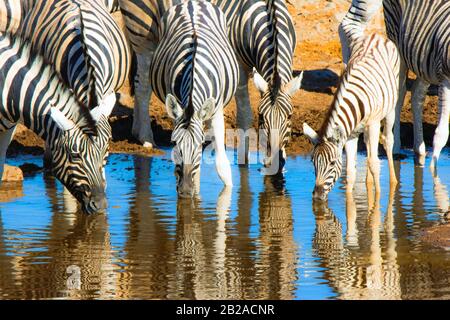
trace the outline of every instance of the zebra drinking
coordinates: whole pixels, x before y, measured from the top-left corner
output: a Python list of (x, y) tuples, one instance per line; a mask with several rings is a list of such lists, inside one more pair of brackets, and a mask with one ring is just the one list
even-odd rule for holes
[[(449, 134), (450, 104), (450, 66), (449, 53), (450, 35), (448, 31), (450, 27), (450, 2), (446, 0), (431, 0), (427, 1), (415, 0), (404, 1), (394, 0), (379, 0), (375, 1), (353, 0), (352, 5), (346, 17), (342, 23), (343, 37), (343, 47), (352, 42), (352, 30), (364, 30), (374, 11), (383, 4), (384, 9), (386, 28), (388, 36), (398, 47), (402, 58), (401, 77), (406, 78), (407, 68), (417, 74), (417, 79), (412, 89), (412, 105), (414, 120), (414, 149), (419, 164), (423, 166), (426, 153), (425, 144), (423, 139), (422, 110), (427, 90), (431, 84), (439, 85), (439, 111), (438, 122), (433, 141), (433, 152), (431, 166), (435, 168), (441, 152), (448, 140)], [(401, 85), (398, 115), (406, 92), (406, 85)], [(396, 125), (399, 129), (399, 118)]]
[(226, 14), (229, 26), (229, 37), (241, 63), (240, 82), (236, 95), (238, 128), (242, 130), (240, 140), (239, 154), (246, 156), (242, 161), (247, 161), (249, 147), (246, 139), (248, 135), (247, 130), (252, 127), (253, 117), (250, 107), (248, 89), (248, 73), (253, 70), (255, 84), (262, 97), (259, 103), (258, 110), (259, 128), (267, 145), (267, 152), (264, 162), (266, 167), (278, 166), (278, 173), (283, 169), (286, 158), (285, 148), (290, 139), (291, 129), (291, 119), (293, 112), (292, 97), (300, 89), (303, 74), (293, 78), (293, 56), (296, 45), (296, 36), (293, 22), (284, 0), (213, 0)]
[(151, 85), (159, 99), (165, 102), (166, 108), (170, 117), (175, 120), (175, 127), (172, 136), (172, 140), (175, 144), (173, 155), (176, 165), (177, 189), (180, 196), (190, 196), (194, 193), (195, 183), (199, 176), (202, 151), (202, 145), (205, 139), (204, 122), (211, 126), (215, 150), (217, 172), (225, 185), (232, 186), (232, 181), (230, 164), (225, 153), (225, 135), (223, 109), (234, 95), (238, 82), (238, 66), (236, 56), (227, 38), (225, 17), (219, 8), (205, 1), (187, 1), (182, 4), (174, 6), (162, 17), (158, 35), (161, 40), (155, 52), (150, 73)]
[(368, 168), (366, 182), (369, 187), (375, 182), (375, 192), (380, 193), (378, 147), (381, 121), (385, 119), (385, 123), (382, 141), (388, 157), (391, 185), (395, 185), (397, 181), (393, 164), (393, 145), (394, 141), (393, 130), (395, 119), (395, 107), (398, 97), (400, 62), (400, 57), (395, 44), (380, 35), (373, 34), (367, 37), (361, 37), (352, 50), (352, 54), (346, 70), (343, 75), (328, 116), (322, 128), (318, 134), (305, 123), (304, 128), (304, 133), (314, 145), (312, 159), (315, 167), (316, 181), (313, 195), (315, 199), (326, 200), (329, 192), (341, 174), (342, 168), (342, 150), (345, 146), (347, 157), (347, 183), (350, 190), (354, 184), (356, 173), (356, 163), (358, 136), (363, 131), (368, 155)]
[(100, 105), (89, 112), (86, 107), (78, 103), (76, 97), (65, 85), (53, 68), (44, 62), (44, 57), (33, 52), (30, 44), (24, 41), (19, 37), (12, 38), (7, 34), (0, 33), (0, 167), (2, 172), (6, 156), (7, 148), (13, 137), (16, 124), (20, 122), (44, 139), (51, 149), (52, 156), (51, 160), (53, 173), (82, 205), (83, 210), (87, 213), (103, 212), (107, 206), (105, 191), (106, 184), (103, 167), (106, 160), (111, 132), (108, 118), (115, 104), (115, 94), (107, 95)]
[[(285, 161), (285, 146), (289, 140), (291, 128), (290, 121), (293, 111), (291, 97), (300, 89), (302, 76), (292, 77), (292, 58), (296, 43), (296, 37), (293, 23), (284, 0), (207, 0), (222, 9), (226, 16), (229, 30), (228, 35), (241, 64), (240, 73), (240, 82), (236, 92), (237, 114), (237, 126), (240, 131), (239, 163), (248, 162), (248, 145), (247, 141), (253, 121), (253, 115), (250, 105), (248, 89), (248, 76), (255, 68), (255, 82), (263, 97), (259, 105), (259, 119), (260, 127), (267, 137), (274, 137), (268, 140), (268, 156), (265, 162), (269, 165), (275, 160), (280, 163), (279, 169), (281, 170)], [(147, 72), (152, 64), (159, 64), (153, 57), (154, 49), (161, 39), (158, 30), (161, 23), (161, 18), (169, 8), (182, 2), (181, 0), (119, 0), (132, 46), (137, 55), (138, 68), (136, 82), (136, 93), (133, 126), (133, 135), (147, 147), (152, 147), (154, 143), (150, 125), (148, 107), (152, 89), (147, 80)]]

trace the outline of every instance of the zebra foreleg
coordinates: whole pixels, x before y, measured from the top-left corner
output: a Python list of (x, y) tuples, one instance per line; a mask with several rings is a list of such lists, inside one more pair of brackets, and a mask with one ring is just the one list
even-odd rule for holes
[(441, 151), (446, 144), (449, 136), (450, 105), (450, 80), (446, 79), (441, 84), (439, 90), (439, 112), (438, 125), (436, 129), (433, 141), (433, 157), (431, 163), (431, 167), (436, 167)]
[(401, 145), (401, 120), (400, 122), (401, 115), (401, 111), (403, 107), (407, 89), (406, 87), (407, 69), (405, 64), (402, 61), (401, 63), (399, 75), (399, 90), (397, 103), (395, 107), (395, 117), (394, 132), (394, 136), (393, 155), (400, 155)]
[(1, 183), (3, 175), (5, 160), (6, 162), (6, 153), (9, 145), (14, 135), (16, 128), (16, 126), (14, 126), (8, 130), (5, 131), (0, 133), (0, 183)]
[(231, 168), (230, 163), (226, 155), (225, 146), (225, 131), (224, 120), (223, 109), (217, 111), (214, 117), (211, 122), (211, 125), (215, 139), (215, 147), (216, 165), (216, 169), (220, 178), (223, 182), (225, 186), (232, 187), (232, 181)]
[(353, 137), (347, 141), (345, 145), (346, 157), (347, 179), (347, 191), (352, 191), (356, 178), (356, 165), (358, 141), (358, 136), (354, 137)]
[(250, 103), (248, 88), (248, 73), (240, 66), (240, 79), (238, 88), (237, 88), (235, 96), (237, 108), (237, 127), (239, 130), (239, 135), (238, 158), (239, 164), (248, 164), (249, 154), (249, 141), (247, 131), (252, 128), (253, 118), (253, 114)]
[(133, 120), (132, 135), (142, 143), (144, 147), (151, 148), (155, 145), (151, 125), (151, 121), (149, 113), (149, 106), (152, 90), (149, 77), (150, 67), (152, 57), (152, 53), (148, 53), (146, 54), (137, 54), (137, 60), (138, 66), (137, 75), (135, 81), (135, 94), (134, 115)]
[(389, 165), (390, 179), (390, 183), (391, 187), (395, 187), (398, 182), (396, 177), (394, 165), (393, 152), (394, 138), (393, 129), (395, 122), (396, 117), (395, 114), (395, 108), (387, 116), (383, 134), (384, 146), (387, 156)]
[(422, 113), (426, 95), (428, 89), (430, 85), (429, 83), (418, 78), (415, 82), (412, 89), (412, 107), (414, 123), (414, 151), (416, 155), (416, 162), (419, 166), (423, 166), (425, 162), (426, 150), (423, 135)]
[(377, 197), (380, 192), (380, 183), (379, 179), (380, 169), (380, 165), (378, 157), (378, 149), (380, 130), (380, 122), (375, 122), (368, 127), (365, 131), (365, 138), (368, 157), (367, 161), (368, 165), (367, 175), (366, 179), (367, 189), (368, 187), (367, 193), (371, 192), (372, 186), (375, 185), (375, 193)]

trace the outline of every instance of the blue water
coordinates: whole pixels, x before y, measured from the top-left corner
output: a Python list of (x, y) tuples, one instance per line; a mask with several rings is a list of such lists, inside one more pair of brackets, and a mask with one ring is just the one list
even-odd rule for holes
[[(0, 190), (0, 297), (5, 299), (16, 298), (179, 299), (413, 299), (450, 297), (450, 253), (445, 246), (430, 245), (422, 236), (424, 230), (445, 223), (444, 214), (450, 188), (450, 151), (444, 150), (439, 163), (438, 178), (434, 178), (428, 167), (415, 167), (412, 153), (404, 160), (395, 162), (400, 183), (396, 192), (389, 195), (389, 173), (386, 159), (382, 159), (381, 181), (382, 193), (379, 202), (368, 197), (365, 187), (365, 154), (358, 155), (358, 179), (352, 195), (347, 195), (341, 179), (330, 194), (328, 204), (314, 207), (311, 195), (314, 183), (314, 170), (309, 157), (290, 157), (287, 162), (284, 182), (261, 176), (259, 164), (246, 168), (232, 166), (234, 189), (224, 190), (212, 164), (203, 164), (201, 174), (201, 190), (199, 199), (179, 201), (175, 189), (175, 179), (169, 154), (153, 158), (116, 154), (109, 157), (107, 172), (109, 208), (107, 214), (88, 216), (78, 213), (75, 203), (58, 182), (41, 172), (26, 178), (22, 185), (3, 185)], [(9, 164), (42, 163), (41, 157), (26, 156), (12, 159)], [(71, 265), (79, 269), (79, 287), (70, 285), (67, 280), (73, 276), (67, 270)]]

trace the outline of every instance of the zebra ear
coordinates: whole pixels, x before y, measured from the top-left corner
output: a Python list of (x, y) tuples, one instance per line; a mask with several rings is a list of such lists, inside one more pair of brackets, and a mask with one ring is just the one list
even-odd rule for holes
[(269, 86), (268, 84), (263, 77), (259, 74), (255, 68), (253, 69), (254, 83), (256, 87), (261, 93), (265, 93), (268, 90)]
[(285, 85), (284, 90), (289, 96), (293, 96), (301, 87), (303, 78), (303, 72), (301, 72), (301, 74), (296, 77), (290, 81), (290, 82)]
[(198, 113), (199, 119), (201, 119), (203, 121), (209, 120), (213, 115), (215, 110), (215, 106), (216, 102), (214, 98), (208, 98), (202, 106), (201, 110), (199, 110), (199, 115)]
[(304, 123), (303, 126), (303, 131), (304, 133), (309, 139), (313, 145), (317, 145), (320, 141), (320, 137), (319, 136), (308, 124)]
[(116, 103), (116, 95), (114, 92), (109, 94), (103, 99), (99, 105), (90, 112), (93, 119), (97, 122), (101, 119), (102, 116), (105, 116), (107, 118), (109, 117)]
[(51, 107), (50, 111), (50, 115), (53, 120), (59, 128), (63, 131), (67, 131), (72, 129), (75, 127), (75, 123), (71, 120), (66, 117), (60, 110), (55, 107)]
[(173, 95), (169, 94), (168, 94), (166, 98), (165, 107), (166, 105), (166, 110), (168, 114), (172, 119), (176, 120), (182, 117), (183, 115), (183, 110), (179, 105), (177, 100)]

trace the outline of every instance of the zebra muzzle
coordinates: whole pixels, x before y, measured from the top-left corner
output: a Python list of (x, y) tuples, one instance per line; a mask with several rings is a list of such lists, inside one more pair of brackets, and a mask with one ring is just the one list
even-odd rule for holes
[(100, 213), (105, 212), (108, 206), (108, 201), (107, 203), (106, 195), (104, 191), (100, 191), (102, 192), (95, 192), (88, 198), (87, 198), (83, 201), (84, 203), (83, 207), (88, 214)]
[(328, 192), (326, 192), (325, 188), (319, 186), (315, 186), (313, 193), (313, 199), (317, 201), (326, 201), (328, 198)]

